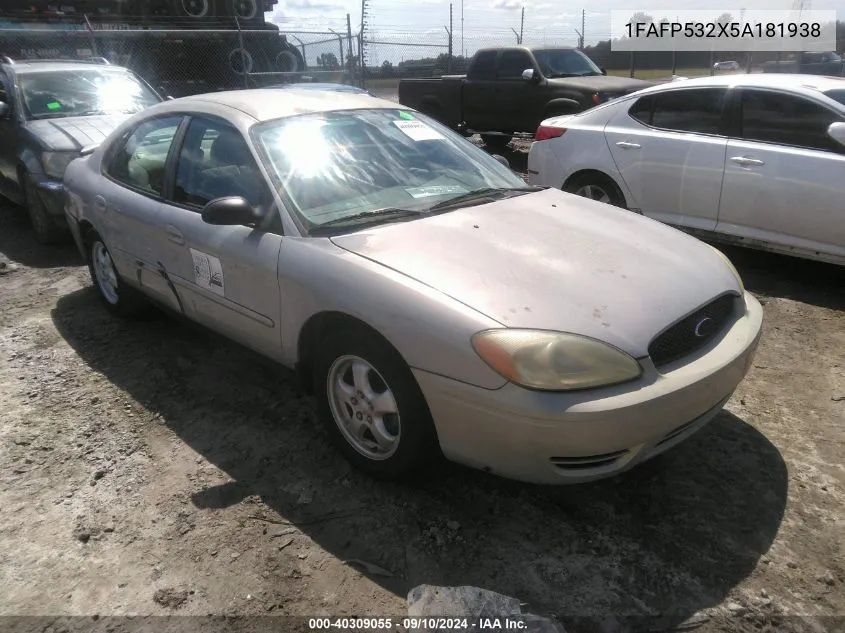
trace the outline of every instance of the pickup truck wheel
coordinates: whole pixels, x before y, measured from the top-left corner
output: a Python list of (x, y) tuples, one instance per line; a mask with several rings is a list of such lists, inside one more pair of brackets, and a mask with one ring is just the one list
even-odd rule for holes
[(482, 134), (481, 137), (486, 147), (491, 151), (502, 150), (509, 144), (512, 139), (512, 135), (500, 135)]
[(570, 193), (622, 208), (626, 208), (624, 197), (616, 184), (613, 180), (602, 174), (594, 173), (574, 177), (564, 185), (563, 190)]

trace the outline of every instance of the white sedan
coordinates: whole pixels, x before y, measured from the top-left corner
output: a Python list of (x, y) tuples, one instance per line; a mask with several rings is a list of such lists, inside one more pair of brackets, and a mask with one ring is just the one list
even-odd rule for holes
[(556, 117), (542, 122), (528, 157), (529, 182), (561, 189), (635, 211), (704, 237), (845, 265), (845, 103), (845, 79), (824, 77), (762, 74), (699, 78), (647, 89), (573, 116)]

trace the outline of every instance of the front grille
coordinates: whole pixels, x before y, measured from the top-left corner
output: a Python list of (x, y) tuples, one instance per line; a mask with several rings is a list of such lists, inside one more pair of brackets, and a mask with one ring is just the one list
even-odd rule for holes
[(682, 358), (702, 347), (723, 331), (733, 315), (738, 297), (734, 295), (723, 295), (683, 319), (663, 332), (653, 340), (648, 349), (649, 355), (657, 368)]

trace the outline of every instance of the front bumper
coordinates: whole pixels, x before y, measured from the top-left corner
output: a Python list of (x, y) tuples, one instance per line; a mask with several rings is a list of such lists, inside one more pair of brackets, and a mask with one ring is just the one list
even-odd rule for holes
[(745, 292), (745, 312), (723, 335), (695, 354), (658, 371), (648, 359), (643, 362), (645, 373), (637, 382), (607, 388), (564, 393), (530, 391), (509, 383), (498, 390), (487, 390), (419, 370), (413, 370), (433, 415), (442, 451), (451, 460), (517, 480), (549, 484), (579, 483), (604, 478), (624, 471), (676, 445), (697, 431), (718, 414), (750, 367), (760, 337), (763, 311), (757, 299)]

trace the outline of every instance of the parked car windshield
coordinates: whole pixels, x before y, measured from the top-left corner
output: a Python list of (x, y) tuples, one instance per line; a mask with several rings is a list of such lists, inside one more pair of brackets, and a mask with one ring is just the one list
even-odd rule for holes
[(427, 117), (399, 109), (362, 109), (296, 116), (260, 124), (253, 129), (253, 134), (269, 172), (288, 195), (309, 230), (330, 223), (334, 225), (349, 217), (389, 210), (428, 211), (434, 204), (487, 188), (503, 189), (525, 187), (525, 181), (486, 153), (455, 133)]
[(97, 69), (64, 70), (23, 73), (19, 76), (20, 91), (27, 119), (48, 119), (62, 117), (136, 113), (160, 101), (159, 97), (130, 73), (124, 71)]
[(602, 70), (585, 55), (579, 51), (570, 49), (543, 49), (533, 51), (542, 73), (546, 78), (600, 75)]

